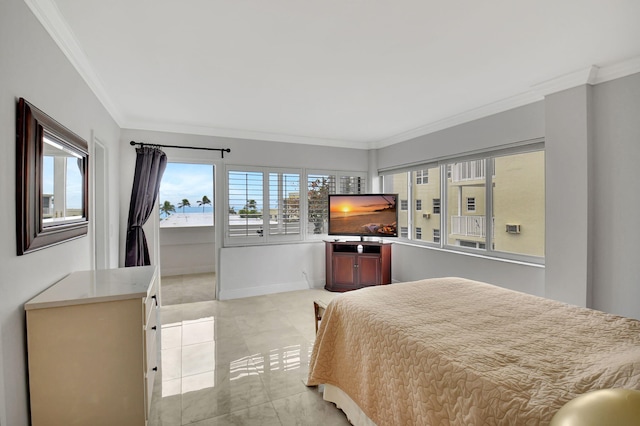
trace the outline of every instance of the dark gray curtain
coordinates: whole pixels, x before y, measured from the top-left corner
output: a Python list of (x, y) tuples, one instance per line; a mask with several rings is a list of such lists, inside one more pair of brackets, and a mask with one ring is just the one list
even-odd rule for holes
[(125, 267), (151, 265), (146, 238), (142, 227), (150, 216), (155, 206), (163, 173), (166, 167), (167, 158), (164, 152), (157, 148), (144, 146), (136, 149), (136, 159), (135, 172), (130, 204), (127, 227), (126, 246)]

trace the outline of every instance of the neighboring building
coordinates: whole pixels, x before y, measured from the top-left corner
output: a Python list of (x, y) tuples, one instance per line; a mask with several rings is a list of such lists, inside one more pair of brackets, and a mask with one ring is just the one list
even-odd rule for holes
[[(544, 151), (534, 151), (483, 159), (452, 163), (443, 165), (446, 175), (446, 188), (441, 188), (441, 171), (440, 166), (393, 175), (392, 191), (400, 194), (399, 225), (401, 229), (401, 237), (449, 245), (485, 249), (487, 243), (486, 228), (486, 180), (487, 162), (491, 161), (493, 192), (491, 249), (496, 251), (543, 257), (545, 224), (544, 213)], [(445, 205), (442, 201), (442, 190), (446, 190), (446, 239), (441, 241), (443, 235), (441, 215), (445, 210)]]

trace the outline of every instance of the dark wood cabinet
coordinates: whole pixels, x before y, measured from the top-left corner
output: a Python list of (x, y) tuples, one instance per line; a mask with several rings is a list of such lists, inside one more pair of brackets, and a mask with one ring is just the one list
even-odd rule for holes
[[(391, 243), (347, 241), (343, 242), (326, 241), (326, 290), (341, 292), (358, 289), (364, 287), (391, 283)], [(361, 246), (360, 253), (357, 247)]]

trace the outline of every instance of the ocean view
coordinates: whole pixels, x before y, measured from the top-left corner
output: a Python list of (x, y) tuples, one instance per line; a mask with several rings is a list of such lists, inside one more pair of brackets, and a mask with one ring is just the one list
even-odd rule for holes
[[(171, 213), (171, 215), (172, 215), (180, 213), (205, 213), (212, 214), (213, 212), (213, 207), (209, 205), (202, 207), (203, 206), (199, 206), (195, 206), (185, 207), (183, 212), (183, 208), (177, 208), (176, 206), (176, 211)], [(160, 215), (161, 218), (165, 218), (166, 216), (165, 214), (161, 212)]]
[(163, 213), (160, 214), (160, 228), (178, 227), (213, 226), (214, 222), (213, 213), (213, 208), (210, 206), (205, 206), (203, 211), (203, 207), (184, 207), (184, 214), (181, 208), (167, 216)]

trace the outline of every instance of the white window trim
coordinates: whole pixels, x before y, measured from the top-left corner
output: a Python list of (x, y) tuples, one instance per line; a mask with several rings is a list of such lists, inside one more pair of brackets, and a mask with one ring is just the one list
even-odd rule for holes
[[(226, 164), (224, 168), (223, 185), (220, 189), (222, 193), (224, 212), (222, 220), (224, 232), (223, 245), (228, 247), (306, 242), (319, 241), (327, 239), (327, 234), (310, 234), (308, 216), (308, 175), (333, 175), (336, 179), (335, 193), (340, 193), (340, 182), (343, 177), (360, 177), (365, 184), (360, 193), (367, 193), (370, 185), (367, 172), (323, 169), (304, 169)], [(269, 223), (269, 173), (292, 173), (300, 175), (300, 213), (301, 217), (300, 234), (286, 235), (269, 235), (267, 226), (263, 226), (263, 236), (230, 237), (228, 228), (229, 224), (229, 183), (228, 179), (230, 171), (247, 172), (258, 172), (263, 174), (263, 224)]]

